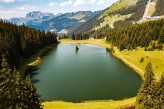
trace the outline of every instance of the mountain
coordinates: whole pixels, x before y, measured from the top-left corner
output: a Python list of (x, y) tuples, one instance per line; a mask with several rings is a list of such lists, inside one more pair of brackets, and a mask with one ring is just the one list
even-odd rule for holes
[(39, 11), (34, 11), (27, 14), (26, 17), (14, 18), (9, 19), (8, 21), (18, 25), (20, 25), (24, 24), (29, 27), (42, 30), (55, 32), (64, 33), (66, 34), (68, 32), (68, 28), (74, 27), (72, 26), (78, 24), (85, 22), (89, 19), (91, 18), (100, 12), (102, 11), (91, 12), (93, 11), (83, 11), (67, 13), (62, 14), (62, 13), (55, 15), (51, 13), (43, 13)]
[(43, 13), (40, 11), (34, 11), (29, 13), (25, 16), (27, 17), (22, 18), (24, 17), (14, 18), (12, 18), (8, 20), (8, 21), (18, 25), (22, 25), (24, 23), (26, 25), (40, 24), (41, 22), (46, 21), (54, 17), (55, 17), (55, 15), (51, 13)]
[[(82, 24), (83, 23), (87, 21), (87, 20), (100, 13), (101, 11), (92, 12), (90, 11), (79, 11), (81, 12), (70, 13), (66, 13), (54, 18), (49, 20), (50, 21), (43, 22), (42, 25), (44, 26), (45, 30), (57, 31), (58, 32), (62, 33), (63, 29), (65, 30), (63, 31), (69, 31), (70, 29), (71, 28), (75, 26), (76, 25)], [(68, 32), (63, 32), (66, 33)]]
[(158, 19), (163, 18), (164, 12), (164, 1), (162, 0), (118, 0), (117, 2), (113, 4), (98, 15), (93, 17), (91, 19), (80, 25), (76, 25), (76, 26), (70, 29), (70, 33), (68, 34), (77, 33), (85, 33), (97, 31), (101, 30), (101, 31), (105, 28), (115, 28), (130, 25), (136, 23), (138, 23), (150, 20), (154, 20)]

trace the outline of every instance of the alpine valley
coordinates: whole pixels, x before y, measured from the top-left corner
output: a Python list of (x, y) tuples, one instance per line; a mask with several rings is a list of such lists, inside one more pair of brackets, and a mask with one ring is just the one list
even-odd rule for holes
[[(46, 13), (39, 11), (28, 11), (25, 17), (6, 19), (0, 19), (0, 109), (164, 109), (164, 0), (116, 0), (116, 2), (106, 7), (105, 3), (109, 0), (63, 0), (55, 2), (51, 0), (0, 0), (0, 2), (8, 6), (25, 3), (34, 3), (37, 1), (42, 4), (34, 4), (37, 6), (49, 6), (59, 7), (63, 9), (67, 12), (67, 8), (78, 8), (81, 6), (88, 9), (92, 8), (99, 8), (100, 4), (105, 6), (106, 9), (98, 11), (83, 11), (64, 13), (60, 13), (56, 15), (52, 13)], [(7, 8), (0, 5), (0, 8), (5, 8), (7, 13)], [(8, 15), (3, 18), (10, 18)], [(90, 8), (86, 8), (89, 4)], [(43, 11), (41, 7), (39, 9)], [(0, 13), (4, 12), (0, 10)]]
[(68, 13), (63, 13), (65, 14), (60, 13), (56, 15), (55, 15), (52, 13), (45, 13), (38, 11), (34, 11), (27, 14), (26, 17), (22, 18), (23, 17), (17, 18), (13, 18), (6, 20), (8, 21), (15, 24), (19, 25), (23, 25), (23, 24), (29, 27), (42, 30), (54, 32), (60, 33), (67, 34), (69, 28), (70, 28), (74, 25), (80, 24), (97, 15), (101, 13), (102, 11), (93, 12), (91, 11), (83, 11)]

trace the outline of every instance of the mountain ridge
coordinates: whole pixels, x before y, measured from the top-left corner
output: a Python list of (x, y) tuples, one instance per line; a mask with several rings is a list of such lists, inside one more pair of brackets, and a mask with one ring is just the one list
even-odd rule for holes
[[(67, 29), (74, 25), (85, 22), (96, 14), (102, 11), (94, 11), (96, 12), (88, 11), (82, 11), (66, 13), (62, 13), (55, 15), (52, 13), (44, 13), (40, 11), (33, 11), (28, 13), (27, 13), (25, 17), (22, 17), (12, 18), (8, 20), (6, 21), (8, 21), (15, 24), (19, 25), (23, 25), (24, 24), (29, 27), (42, 30), (54, 32), (61, 32), (65, 30), (68, 31)], [(66, 33), (68, 32), (63, 32)]]
[[(74, 34), (81, 33), (93, 33), (97, 31), (103, 31), (107, 28), (114, 28), (121, 27), (137, 23), (139, 23), (151, 20), (157, 20), (164, 17), (161, 16), (164, 15), (164, 12), (161, 10), (164, 10), (163, 4), (164, 6), (164, 1), (162, 0), (119, 0), (107, 8), (99, 15), (92, 19), (96, 20), (95, 21), (91, 21), (87, 22), (87, 20), (84, 24), (76, 26), (76, 28), (73, 28), (70, 33), (71, 34), (76, 33)], [(145, 17), (144, 18), (144, 13), (147, 16)], [(95, 36), (97, 33), (94, 34), (94, 35)], [(85, 31), (86, 29), (88, 31)], [(147, 8), (147, 13), (146, 11)], [(91, 26), (88, 26), (89, 25)], [(85, 27), (85, 30), (84, 29)]]

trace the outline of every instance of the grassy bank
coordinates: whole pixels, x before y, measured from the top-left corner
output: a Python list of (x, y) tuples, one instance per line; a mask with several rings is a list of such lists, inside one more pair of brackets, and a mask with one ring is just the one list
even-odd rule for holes
[[(120, 51), (116, 48), (118, 47), (114, 47), (114, 51), (113, 55), (122, 61), (138, 73), (143, 79), (145, 66), (146, 66), (147, 62), (152, 62), (153, 68), (154, 71), (157, 79), (160, 77), (163, 71), (164, 67), (164, 60), (163, 55), (164, 57), (164, 51), (144, 51), (144, 49), (143, 48), (139, 48), (136, 50), (129, 51), (127, 50)], [(49, 102), (45, 102), (43, 103), (44, 107), (44, 109), (119, 109), (127, 109), (123, 107), (130, 107), (135, 105), (135, 102), (136, 98), (134, 97), (132, 98), (123, 100), (115, 101), (92, 101), (81, 103), (73, 103), (58, 101)], [(97, 39), (81, 40), (77, 41), (69, 39), (63, 39), (59, 41), (62, 43), (60, 44), (90, 44), (98, 46), (102, 46), (111, 49), (111, 44), (108, 43), (104, 40), (106, 39)], [(143, 58), (143, 62), (140, 62), (141, 58)]]
[(43, 103), (44, 107), (44, 109), (119, 109), (117, 108), (123, 109), (127, 106), (130, 107), (135, 105), (135, 99), (137, 98), (133, 97), (135, 98), (125, 99), (127, 100), (111, 101), (106, 100), (104, 101), (91, 101), (79, 103), (63, 102), (62, 101), (46, 102)]
[(40, 50), (32, 56), (30, 57), (32, 58), (22, 60), (21, 66), (19, 67), (18, 71), (23, 72), (25, 73), (27, 69), (31, 67), (36, 66), (41, 63), (41, 59), (43, 54), (46, 52), (47, 52), (52, 49), (53, 45), (52, 46), (48, 46), (41, 50)]

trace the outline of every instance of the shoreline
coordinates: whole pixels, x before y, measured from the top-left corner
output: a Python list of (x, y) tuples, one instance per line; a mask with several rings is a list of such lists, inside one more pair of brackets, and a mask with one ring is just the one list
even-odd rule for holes
[[(48, 101), (43, 101), (42, 104), (44, 105), (44, 109), (48, 109), (45, 107), (49, 105), (52, 103), (52, 104), (54, 103), (55, 104), (60, 103), (64, 105), (66, 104), (67, 105), (71, 103), (75, 105), (85, 104), (89, 104), (94, 103), (94, 105), (98, 105), (95, 103), (107, 103), (108, 105), (112, 105), (110, 104), (114, 102), (119, 106), (115, 106), (118, 108), (121, 107), (120, 109), (124, 107), (136, 106), (135, 105), (135, 103), (136, 97), (131, 97), (129, 98), (125, 98), (118, 100), (96, 100), (86, 101), (78, 103), (62, 101), (54, 101), (56, 100)], [(59, 46), (61, 44), (86, 44), (96, 46), (103, 47), (108, 49), (111, 50), (111, 44), (106, 42), (104, 39), (97, 39), (81, 40), (75, 40), (67, 39), (64, 39), (60, 40)], [(112, 53), (112, 55), (121, 61), (137, 73), (141, 78), (142, 80), (143, 78), (143, 74), (144, 74), (142, 70), (138, 67), (128, 61), (122, 56), (121, 55), (119, 50), (115, 47), (114, 46), (114, 51), (116, 52)], [(47, 46), (49, 47), (45, 47), (42, 51), (41, 49), (37, 54), (33, 55), (36, 57), (34, 59), (32, 56), (32, 61), (30, 61), (24, 64), (27, 66), (25, 67), (36, 66), (41, 63), (42, 59), (41, 58), (41, 54), (45, 52), (46, 50), (47, 52), (47, 49), (54, 47), (52, 46)], [(119, 105), (117, 104), (119, 101)], [(125, 102), (127, 103), (124, 103)]]
[[(96, 100), (86, 101), (78, 103), (62, 101), (53, 100), (51, 101), (44, 101), (42, 104), (44, 105), (44, 109), (49, 109), (49, 106), (50, 108), (52, 104), (53, 106), (51, 107), (55, 108), (59, 108), (54, 105), (60, 105), (59, 104), (63, 106), (63, 105), (67, 105), (65, 106), (68, 108), (70, 107), (67, 107), (70, 103), (71, 106), (74, 105), (73, 107), (77, 107), (75, 106), (86, 104), (84, 105), (90, 104), (90, 105), (92, 104), (97, 105), (96, 109), (98, 108), (101, 103), (105, 105), (106, 102), (109, 106), (113, 105), (112, 108), (112, 109), (114, 108), (125, 109), (129, 107), (135, 107), (136, 97), (135, 95), (135, 97), (125, 98), (118, 100)], [(62, 39), (61, 41), (60, 39), (60, 44), (85, 44), (97, 46), (106, 48), (110, 50), (111, 50), (111, 44), (106, 42), (104, 39), (97, 39), (81, 40), (76, 40), (66, 39)], [(140, 76), (143, 81), (144, 78), (144, 71), (127, 60), (122, 56), (121, 55), (119, 50), (115, 47), (114, 46), (114, 51), (116, 52), (112, 53), (112, 55), (121, 61), (133, 70)], [(66, 108), (62, 108), (60, 109), (64, 109)], [(104, 109), (102, 108), (100, 108), (100, 109)], [(116, 105), (118, 106), (113, 106)], [(85, 108), (87, 108), (86, 106)], [(101, 107), (103, 106), (100, 106)]]

